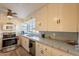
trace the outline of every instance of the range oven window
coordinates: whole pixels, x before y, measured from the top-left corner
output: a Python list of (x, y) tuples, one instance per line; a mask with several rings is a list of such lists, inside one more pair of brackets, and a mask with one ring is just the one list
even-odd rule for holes
[(3, 39), (8, 38), (16, 37), (16, 34), (3, 34)]
[(5, 47), (17, 44), (17, 38), (13, 38), (15, 39), (9, 39), (3, 40), (3, 41), (2, 44), (3, 42), (2, 46)]

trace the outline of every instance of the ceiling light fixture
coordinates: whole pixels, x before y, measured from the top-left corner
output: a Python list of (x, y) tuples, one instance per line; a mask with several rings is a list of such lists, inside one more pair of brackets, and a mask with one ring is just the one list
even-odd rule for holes
[(13, 18), (12, 15), (11, 11), (12, 10), (8, 9), (7, 16), (9, 18)]
[(7, 17), (11, 19), (12, 18), (14, 17), (8, 15)]

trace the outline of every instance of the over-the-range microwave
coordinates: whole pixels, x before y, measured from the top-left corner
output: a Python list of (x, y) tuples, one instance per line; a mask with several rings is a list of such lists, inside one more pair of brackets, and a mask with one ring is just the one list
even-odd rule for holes
[(16, 26), (14, 25), (7, 24), (3, 25), (3, 30), (15, 30)]

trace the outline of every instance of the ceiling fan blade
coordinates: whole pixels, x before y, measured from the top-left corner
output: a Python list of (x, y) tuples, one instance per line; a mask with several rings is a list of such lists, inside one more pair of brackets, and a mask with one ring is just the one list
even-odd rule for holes
[(8, 9), (8, 12), (12, 12), (12, 10), (10, 9)]
[(13, 15), (17, 15), (17, 13), (12, 13)]

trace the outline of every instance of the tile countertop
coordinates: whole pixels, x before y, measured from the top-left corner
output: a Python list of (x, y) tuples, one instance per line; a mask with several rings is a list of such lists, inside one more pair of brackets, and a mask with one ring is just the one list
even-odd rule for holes
[(78, 56), (79, 54), (79, 49), (76, 49), (75, 47), (68, 44), (62, 41), (53, 39), (39, 38), (41, 37), (32, 36), (22, 35), (22, 36), (30, 39), (31, 40), (36, 41), (49, 46), (55, 48), (62, 50), (71, 54), (75, 56)]

